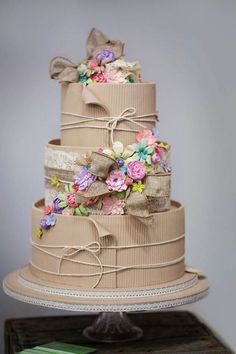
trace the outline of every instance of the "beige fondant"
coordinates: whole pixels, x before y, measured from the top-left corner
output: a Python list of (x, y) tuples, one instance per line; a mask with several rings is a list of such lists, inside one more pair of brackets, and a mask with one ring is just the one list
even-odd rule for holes
[[(125, 84), (91, 84), (87, 86), (77, 83), (72, 83), (68, 84), (64, 83), (61, 86), (61, 123), (64, 130), (61, 130), (61, 141), (62, 145), (79, 146), (83, 147), (90, 146), (107, 146), (110, 141), (110, 132), (106, 127), (107, 122), (92, 119), (92, 117), (112, 117), (110, 118), (118, 117), (124, 111), (130, 108), (135, 108), (135, 116), (152, 114), (145, 119), (138, 120), (138, 124), (124, 119), (118, 121), (114, 130), (114, 140), (120, 141), (125, 145), (134, 143), (136, 132), (142, 129), (142, 125), (151, 130), (155, 125), (156, 100), (155, 85), (151, 83)], [(69, 128), (67, 125), (77, 121), (77, 127)], [(77, 114), (87, 117), (91, 117), (89, 121), (85, 118), (80, 118), (72, 115)], [(132, 131), (125, 131), (127, 129)]]
[[(102, 288), (132, 288), (156, 285), (177, 279), (184, 274), (184, 258), (172, 265), (158, 267), (154, 265), (177, 260), (184, 256), (184, 213), (184, 209), (178, 202), (172, 202), (171, 210), (166, 212), (153, 214), (153, 224), (145, 225), (136, 218), (128, 215), (92, 215), (94, 221), (106, 230), (109, 235), (105, 237), (100, 238), (94, 223), (87, 217), (80, 217), (57, 215), (57, 225), (45, 231), (43, 237), (39, 240), (36, 236), (36, 230), (42, 216), (43, 201), (39, 201), (33, 208), (32, 229), (32, 241), (44, 250), (54, 254), (50, 255), (37, 248), (32, 247), (32, 261), (33, 265), (32, 272), (40, 278), (55, 283), (71, 285), (75, 284), (79, 287), (93, 287), (99, 277), (100, 271), (99, 264), (91, 253), (85, 250), (79, 252), (69, 260), (63, 260), (60, 269), (61, 274), (57, 274), (61, 255), (65, 246), (73, 248), (87, 245), (92, 242), (100, 242), (101, 250), (97, 255), (103, 266), (104, 273), (97, 287)], [(77, 274), (88, 274), (85, 276), (77, 276)], [(124, 270), (117, 268), (129, 268)], [(155, 243), (164, 243), (158, 245)]]

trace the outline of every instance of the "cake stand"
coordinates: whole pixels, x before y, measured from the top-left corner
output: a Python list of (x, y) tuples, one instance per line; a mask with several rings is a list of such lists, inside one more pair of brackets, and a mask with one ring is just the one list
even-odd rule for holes
[(3, 282), (3, 288), (6, 294), (17, 300), (36, 305), (53, 308), (79, 312), (89, 312), (100, 313), (92, 325), (84, 329), (83, 334), (89, 341), (98, 342), (125, 342), (132, 341), (142, 338), (143, 330), (132, 323), (127, 314), (129, 312), (152, 311), (158, 311), (194, 302), (204, 297), (208, 291), (208, 282), (206, 278), (195, 273), (186, 272), (180, 279), (153, 287), (140, 288), (128, 291), (124, 289), (113, 290), (97, 289), (89, 289), (83, 290), (62, 285), (49, 283), (41, 279), (39, 279), (30, 272), (30, 264), (14, 272), (7, 275)]

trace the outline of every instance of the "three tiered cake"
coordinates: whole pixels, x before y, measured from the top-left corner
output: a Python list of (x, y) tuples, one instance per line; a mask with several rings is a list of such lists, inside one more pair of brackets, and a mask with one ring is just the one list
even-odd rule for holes
[(160, 140), (156, 126), (158, 119), (156, 111), (156, 84), (143, 82), (141, 76), (139, 62), (127, 62), (123, 56), (123, 42), (111, 40), (94, 28), (88, 37), (87, 46), (87, 59), (76, 65), (64, 57), (55, 57), (50, 64), (50, 77), (61, 82), (61, 139), (50, 141), (45, 150), (45, 199), (35, 203), (32, 212), (32, 259), (29, 265), (7, 276), (4, 281), (4, 288), (7, 293), (17, 299), (36, 304), (73, 310), (116, 311), (125, 311), (153, 309), (175, 306), (195, 301), (205, 295), (208, 287), (207, 279), (194, 270), (185, 267), (185, 232), (184, 209), (181, 204), (170, 199), (171, 174), (170, 157), (170, 145)]

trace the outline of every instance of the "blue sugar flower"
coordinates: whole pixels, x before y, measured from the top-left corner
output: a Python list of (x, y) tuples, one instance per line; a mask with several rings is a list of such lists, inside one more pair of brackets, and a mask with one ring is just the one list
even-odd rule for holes
[(151, 165), (151, 156), (153, 152), (153, 148), (150, 146), (148, 146), (148, 143), (146, 139), (142, 139), (138, 144), (135, 144), (135, 149), (136, 153), (133, 155), (132, 160), (138, 160), (145, 164), (146, 163), (147, 165)]

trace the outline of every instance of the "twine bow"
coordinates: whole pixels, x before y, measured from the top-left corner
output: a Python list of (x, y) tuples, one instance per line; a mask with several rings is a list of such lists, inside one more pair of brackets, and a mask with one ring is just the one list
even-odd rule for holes
[(95, 241), (86, 245), (80, 246), (82, 245), (68, 246), (64, 247), (62, 251), (62, 253), (59, 260), (58, 269), (58, 274), (62, 273), (61, 272), (61, 267), (63, 260), (69, 259), (73, 257), (83, 251), (87, 252), (93, 256), (96, 260), (97, 261), (100, 268), (99, 276), (96, 282), (93, 286), (94, 289), (99, 283), (103, 275), (103, 266), (101, 262), (101, 261), (97, 255), (100, 251), (101, 250), (101, 246), (99, 242)]
[(129, 107), (131, 108), (127, 108), (122, 111), (119, 116), (115, 117), (113, 117), (108, 121), (106, 125), (106, 129), (110, 131), (110, 137), (112, 145), (114, 142), (114, 130), (118, 129), (117, 128), (117, 124), (122, 121), (127, 121), (135, 124), (145, 129), (147, 127), (136, 120), (138, 119), (136, 117), (135, 119), (136, 109), (133, 107)]
[[(99, 30), (95, 28), (93, 28), (90, 33), (87, 40), (87, 59), (95, 58), (97, 54), (103, 50), (103, 49), (107, 49), (113, 52), (114, 56), (114, 60), (117, 59), (123, 55), (123, 51), (124, 45), (121, 41), (117, 40), (111, 40)], [(77, 69), (79, 65), (74, 63), (68, 59), (63, 57), (57, 56), (52, 59), (50, 63), (49, 71), (51, 79), (59, 80), (59, 82), (78, 82), (79, 77), (79, 73)]]

